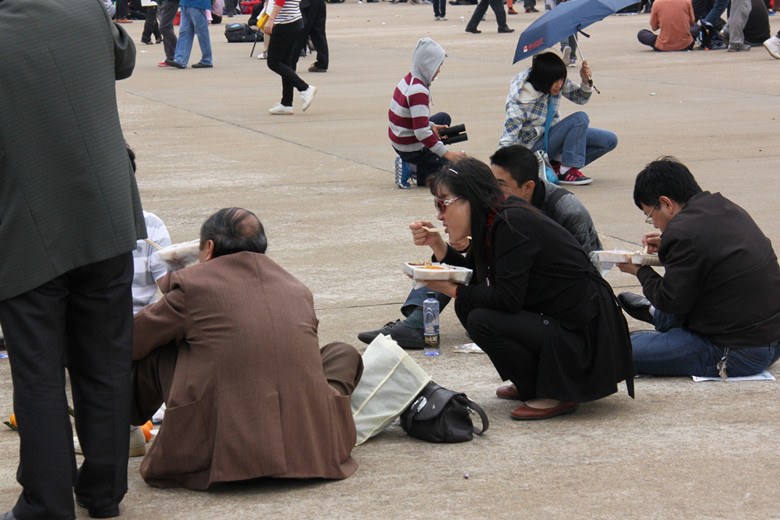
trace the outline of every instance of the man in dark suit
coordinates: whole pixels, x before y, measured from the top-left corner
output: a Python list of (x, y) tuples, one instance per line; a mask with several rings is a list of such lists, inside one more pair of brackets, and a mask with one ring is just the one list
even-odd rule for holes
[[(9, 356), (14, 387), (14, 406), (20, 434), (20, 461), (17, 478), (24, 489), (12, 511), (6, 512), (2, 519), (69, 519), (75, 517), (73, 493), (93, 518), (119, 515), (119, 504), (127, 490), (127, 467), (130, 409), (129, 375), (132, 328), (131, 287), (135, 241), (146, 236), (137, 188), (125, 147), (116, 104), (115, 81), (131, 75), (135, 62), (135, 48), (126, 33), (111, 22), (101, 0), (48, 0), (44, 2), (0, 0), (0, 71), (0, 230), (0, 318)], [(76, 426), (85, 462), (77, 469), (65, 389), (65, 366), (69, 369)]]
[(642, 240), (650, 253), (657, 252), (664, 269), (663, 277), (651, 267), (632, 264), (618, 264), (620, 270), (637, 276), (646, 298), (630, 293), (622, 293), (617, 297), (625, 311), (634, 318), (654, 324), (656, 331), (636, 331), (631, 337), (637, 373), (667, 376), (739, 377), (759, 373), (774, 363), (780, 356), (780, 269), (772, 244), (746, 211), (718, 193), (703, 192), (687, 167), (673, 158), (666, 157), (650, 163), (637, 176), (634, 191), (634, 203), (660, 232), (646, 233)]
[(215, 483), (266, 477), (345, 479), (358, 468), (350, 454), (357, 438), (349, 398), (362, 374), (362, 358), (355, 348), (345, 343), (331, 343), (320, 349), (312, 292), (265, 254), (267, 242), (262, 224), (254, 214), (241, 208), (224, 208), (208, 218), (201, 228), (199, 264), (174, 272), (161, 288), (165, 294), (159, 301), (140, 310), (134, 318), (132, 423), (144, 424), (165, 401), (166, 409), (163, 424), (141, 465), (141, 475), (150, 485), (204, 490)]

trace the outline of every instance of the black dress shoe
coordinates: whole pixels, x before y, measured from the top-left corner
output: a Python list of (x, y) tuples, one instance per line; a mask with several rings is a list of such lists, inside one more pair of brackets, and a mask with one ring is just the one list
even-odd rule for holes
[(654, 324), (654, 320), (650, 309), (652, 305), (648, 299), (640, 295), (627, 292), (621, 292), (617, 298), (619, 303), (623, 310), (630, 316), (636, 319), (650, 324)]
[(185, 69), (186, 67), (187, 66), (181, 64), (173, 59), (168, 59), (167, 57), (164, 61), (168, 66), (179, 69)]
[(399, 346), (405, 349), (423, 349), (425, 345), (423, 330), (410, 327), (399, 319), (394, 322), (389, 322), (382, 328), (377, 330), (362, 332), (358, 334), (358, 339), (366, 344), (370, 343), (380, 334), (388, 336), (397, 342)]
[(201, 62), (199, 62), (192, 65), (192, 68), (196, 69), (203, 68), (212, 68), (213, 66), (212, 64), (208, 64)]
[(503, 26), (505, 27), (499, 27), (497, 32), (500, 33), (511, 33), (515, 30), (507, 26)]
[(464, 30), (467, 32), (476, 34), (480, 34), (482, 32), (476, 28), (470, 28), (468, 27)]

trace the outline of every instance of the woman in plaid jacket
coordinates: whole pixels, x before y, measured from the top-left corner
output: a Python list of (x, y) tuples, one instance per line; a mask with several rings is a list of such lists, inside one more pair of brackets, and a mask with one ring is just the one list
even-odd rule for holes
[[(506, 119), (499, 147), (521, 144), (534, 151), (546, 149), (555, 169), (561, 184), (577, 185), (588, 184), (593, 180), (581, 174), (580, 169), (616, 147), (618, 138), (613, 132), (589, 127), (589, 117), (583, 112), (576, 112), (562, 119), (559, 113), (561, 95), (578, 104), (588, 103), (593, 90), (589, 83), (591, 72), (587, 62), (583, 62), (580, 72), (582, 82), (578, 85), (567, 78), (567, 67), (557, 54), (548, 52), (534, 56), (531, 68), (520, 73), (512, 81), (506, 103)], [(550, 118), (547, 140), (543, 137)]]

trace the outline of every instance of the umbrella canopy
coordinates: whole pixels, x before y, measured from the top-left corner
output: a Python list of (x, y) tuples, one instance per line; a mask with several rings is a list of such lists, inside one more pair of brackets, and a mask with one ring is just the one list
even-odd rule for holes
[(515, 54), (513, 63), (517, 62), (551, 47), (588, 26), (636, 2), (636, 0), (568, 0), (560, 4), (536, 20), (520, 35)]

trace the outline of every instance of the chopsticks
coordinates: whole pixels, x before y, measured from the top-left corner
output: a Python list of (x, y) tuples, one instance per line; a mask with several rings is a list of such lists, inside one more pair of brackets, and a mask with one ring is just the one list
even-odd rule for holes
[(154, 247), (158, 250), (160, 250), (164, 249), (164, 248), (152, 241), (147, 238), (144, 238), (143, 240)]

